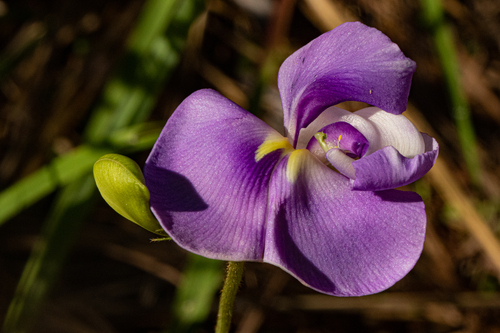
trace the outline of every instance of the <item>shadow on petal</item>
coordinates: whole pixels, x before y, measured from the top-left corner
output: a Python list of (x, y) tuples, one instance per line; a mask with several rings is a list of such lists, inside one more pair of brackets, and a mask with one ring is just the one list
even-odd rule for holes
[[(151, 192), (151, 200), (150, 204), (158, 210), (164, 211), (185, 212), (193, 212), (206, 210), (209, 206), (201, 197), (194, 187), (190, 180), (178, 173), (162, 168), (157, 167), (156, 165), (150, 164), (145, 170), (146, 185)], [(150, 182), (156, 182), (155, 186), (151, 186)]]
[(381, 191), (377, 191), (373, 192), (373, 193), (384, 201), (390, 202), (405, 203), (417, 203), (422, 201), (421, 197), (417, 193), (409, 191), (393, 190), (385, 190)]
[[(275, 242), (278, 254), (281, 258), (282, 262), (294, 263), (293, 266), (294, 270), (292, 270), (288, 267), (281, 267), (290, 272), (300, 279), (306, 280), (308, 285), (319, 290), (327, 290), (331, 293), (335, 293), (335, 287), (331, 280), (306, 257), (304, 255), (295, 243), (295, 242), (289, 231), (289, 221), (287, 221), (286, 212), (286, 200), (280, 206), (276, 215), (274, 241)], [(297, 272), (298, 268), (301, 272)]]

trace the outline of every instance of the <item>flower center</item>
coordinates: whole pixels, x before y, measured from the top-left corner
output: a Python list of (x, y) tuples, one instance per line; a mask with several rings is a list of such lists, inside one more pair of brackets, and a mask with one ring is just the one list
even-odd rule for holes
[(312, 137), (307, 146), (308, 151), (309, 150), (317, 157), (325, 163), (328, 163), (325, 156), (325, 153), (332, 149), (338, 149), (352, 159), (360, 158), (365, 155), (369, 147), (369, 141), (357, 129), (348, 123), (344, 122), (335, 122), (324, 127)]

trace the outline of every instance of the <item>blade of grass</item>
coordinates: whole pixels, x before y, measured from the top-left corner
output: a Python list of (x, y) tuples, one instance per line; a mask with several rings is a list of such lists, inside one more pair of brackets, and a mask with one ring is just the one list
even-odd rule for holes
[[(497, 277), (500, 281), (500, 242), (474, 205), (471, 196), (466, 193), (453, 177), (453, 173), (445, 157), (442, 153), (434, 166), (425, 177), (432, 183), (442, 198), (452, 206), (458, 212), (466, 227), (479, 244), (492, 263), (497, 273)], [(438, 139), (437, 134), (433, 132), (432, 128), (422, 116), (420, 112), (409, 103), (406, 116), (422, 131)]]
[(132, 51), (140, 54), (149, 52), (148, 50), (156, 37), (163, 34), (176, 16), (181, 0), (150, 0), (143, 8), (137, 24), (128, 41), (128, 48)]
[(452, 31), (450, 25), (445, 22), (443, 8), (440, 0), (421, 0), (422, 11), (425, 22), (428, 26), (433, 36), (434, 42), (438, 56), (442, 66), (452, 108), (454, 118), (463, 155), (467, 169), (473, 183), (477, 186), (481, 186), (481, 171), (480, 160), (477, 152), (476, 137), (471, 118), (470, 110), (460, 78), (460, 69)]
[(67, 185), (84, 175), (89, 173), (96, 160), (103, 155), (109, 152), (109, 150), (89, 147), (84, 145), (65, 155), (56, 158), (49, 164), (43, 167), (31, 175), (24, 178), (2, 192), (0, 194), (0, 225), (4, 223), (10, 218), (32, 204), (55, 190), (59, 187)]
[(218, 260), (213, 260), (198, 256), (193, 254), (189, 254), (187, 266), (184, 272), (184, 276), (176, 292), (175, 299), (173, 303), (173, 313), (174, 317), (173, 322), (170, 328), (166, 332), (190, 332), (196, 326), (206, 320), (212, 307), (214, 298), (221, 286), (223, 275), (223, 262)]
[(158, 138), (164, 126), (164, 122), (145, 122), (118, 130), (111, 136), (109, 140), (115, 151), (128, 152), (142, 151), (152, 147)]
[[(145, 7), (137, 25), (138, 29), (133, 32), (129, 43), (129, 47), (125, 55), (117, 76), (106, 85), (101, 104), (91, 118), (90, 123), (85, 133), (85, 137), (88, 142), (95, 144), (105, 144), (111, 133), (127, 126), (145, 121), (148, 117), (155, 103), (161, 88), (178, 64), (180, 57), (180, 53), (184, 46), (190, 22), (201, 13), (204, 7), (204, 2), (200, 0), (185, 1), (176, 7), (178, 0), (151, 0)], [(166, 26), (170, 26), (173, 33), (165, 37), (161, 33)], [(172, 16), (171, 9), (177, 16)], [(162, 15), (165, 22), (160, 22)]]
[(134, 125), (115, 132), (110, 138), (111, 148), (94, 148), (88, 145), (83, 145), (78, 147), (68, 154), (54, 158), (49, 164), (41, 168), (32, 174), (24, 178), (0, 193), (0, 225), (27, 207), (31, 205), (58, 188), (64, 186), (90, 172), (96, 160), (102, 156), (113, 151), (135, 152), (150, 148), (154, 143), (160, 134), (162, 127), (157, 123), (141, 123), (143, 124)]
[[(180, 49), (186, 38), (190, 22), (200, 13), (203, 7), (203, 1), (199, 0), (185, 1), (179, 10), (183, 13), (176, 22), (177, 4), (176, 0), (148, 0), (137, 25), (144, 35), (137, 32), (132, 34), (132, 45), (127, 54), (135, 61), (125, 61), (126, 66), (122, 66), (117, 78), (113, 79), (105, 88), (101, 105), (96, 109), (86, 130), (85, 141), (92, 146), (101, 146), (108, 142), (114, 131), (144, 120), (152, 110), (159, 92), (169, 74), (173, 72), (178, 62)], [(69, 184), (57, 201), (52, 214), (43, 227), (44, 232), (28, 261), (5, 320), (3, 332), (28, 332), (31, 326), (35, 322), (41, 306), (56, 279), (79, 228), (84, 215), (76, 213), (81, 207), (85, 207), (85, 213), (91, 210), (91, 196), (95, 191), (94, 180), (90, 174), (91, 168), (85, 165), (76, 167), (64, 177)], [(53, 190), (53, 179), (44, 174), (44, 170), (32, 176), (32, 180), (28, 181), (21, 185), (17, 184), (6, 190), (7, 195), (2, 199), (11, 202), (22, 193), (30, 192), (30, 185), (35, 193), (5, 216), (5, 220), (27, 205), (32, 203)], [(177, 23), (168, 38), (163, 36), (163, 30), (169, 23)], [(151, 41), (146, 45), (135, 49), (134, 38), (138, 41)], [(134, 73), (133, 82), (127, 81), (128, 73)], [(63, 176), (56, 172), (53, 177), (57, 179)], [(93, 186), (88, 189), (88, 178)], [(161, 18), (166, 21), (159, 24)]]
[(55, 204), (45, 223), (40, 237), (33, 247), (32, 253), (26, 265), (15, 293), (14, 298), (9, 307), (3, 326), (2, 332), (29, 332), (32, 328), (45, 296), (50, 290), (59, 275), (63, 262), (67, 256), (81, 224), (90, 213), (91, 199), (95, 191), (95, 184), (93, 178), (90, 174), (69, 184), (59, 194)]
[(146, 120), (153, 108), (161, 88), (166, 79), (176, 66), (179, 60), (179, 54), (171, 45), (169, 39), (159, 36), (144, 54), (127, 53), (125, 59), (119, 75), (110, 81), (106, 86), (102, 102), (95, 112), (85, 133), (85, 137), (88, 142), (99, 145), (105, 144), (112, 133), (123, 128)]
[[(156, 133), (151, 132), (141, 138), (137, 145), (129, 144), (123, 141), (126, 135), (133, 136), (128, 130), (135, 130), (126, 126), (137, 124), (148, 116), (154, 106), (160, 89), (168, 77), (177, 66), (181, 49), (183, 45), (179, 40), (185, 40), (189, 27), (188, 23), (202, 12), (204, 3), (200, 0), (184, 1), (171, 23), (174, 32), (165, 38), (161, 30), (148, 31), (144, 39), (160, 41), (150, 47), (154, 52), (148, 49), (144, 50), (144, 54), (139, 56), (150, 60), (153, 53), (157, 59), (164, 59), (161, 63), (149, 63), (150, 68), (146, 70), (147, 61), (131, 63), (122, 67), (121, 73), (134, 72), (143, 79), (131, 86), (126, 79), (128, 75), (119, 73), (105, 88), (101, 104), (94, 111), (86, 131), (86, 140), (90, 145), (77, 148), (74, 152), (55, 159), (48, 166), (44, 167), (0, 193), (0, 225), (13, 216), (53, 191), (59, 186), (67, 185), (71, 181), (78, 178), (91, 171), (93, 163), (101, 156), (109, 152), (112, 148), (92, 148), (93, 145), (101, 145), (106, 142), (117, 151), (136, 151), (141, 148), (146, 149), (153, 145)], [(164, 9), (165, 4), (156, 0), (146, 4), (145, 11), (153, 12), (157, 15), (162, 11), (149, 8), (154, 5), (158, 5)], [(148, 92), (144, 86), (153, 82), (155, 93)], [(142, 15), (142, 20), (151, 20), (151, 15)], [(163, 13), (168, 19), (172, 21), (172, 13)], [(158, 47), (160, 44), (176, 46), (167, 48)], [(147, 25), (140, 20), (137, 25), (142, 26)], [(153, 24), (157, 29), (159, 24)]]

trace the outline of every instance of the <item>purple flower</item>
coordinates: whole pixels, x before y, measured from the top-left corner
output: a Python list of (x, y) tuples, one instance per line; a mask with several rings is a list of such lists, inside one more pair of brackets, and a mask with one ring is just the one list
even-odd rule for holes
[[(405, 110), (415, 63), (404, 56), (398, 47), (379, 31), (359, 23), (346, 23), (314, 40), (290, 56), (281, 66), (279, 74), (279, 88), (284, 109), (285, 137), (251, 114), (212, 90), (199, 90), (183, 101), (168, 121), (145, 165), (146, 184), (151, 194), (151, 208), (163, 227), (180, 246), (192, 252), (211, 258), (235, 261), (263, 261), (281, 267), (306, 285), (323, 293), (340, 296), (358, 296), (382, 291), (403, 277), (414, 266), (422, 250), (425, 234), (426, 216), (422, 200), (416, 193), (392, 189), (417, 180), (432, 167), (439, 151), (435, 140), (419, 132), (401, 113)], [(362, 101), (377, 106), (352, 113), (331, 106), (346, 100)]]

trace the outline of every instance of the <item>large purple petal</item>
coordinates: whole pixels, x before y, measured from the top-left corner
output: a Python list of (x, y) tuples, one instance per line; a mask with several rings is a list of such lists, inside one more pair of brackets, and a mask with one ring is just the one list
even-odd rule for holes
[(413, 61), (405, 57), (397, 45), (381, 32), (357, 22), (347, 22), (320, 36), (288, 57), (282, 65), (279, 72), (278, 81), (284, 112), (284, 123), (290, 137), (295, 145), (298, 139), (299, 131), (313, 121), (325, 108), (343, 101), (362, 101), (376, 106), (391, 113), (400, 114), (405, 110), (411, 83), (411, 79), (416, 66)]
[(388, 146), (351, 163), (353, 164), (356, 178), (353, 184), (353, 190), (370, 191), (377, 191), (395, 188), (409, 184), (419, 179), (431, 169), (435, 162), (438, 155), (439, 147), (437, 142), (434, 138), (422, 133), (425, 145), (425, 153), (416, 156), (412, 158), (407, 158), (402, 155), (393, 146)]
[(310, 287), (324, 293), (339, 296), (359, 296), (379, 292), (391, 286), (411, 270), (419, 257), (423, 247), (426, 219), (423, 201), (416, 193), (392, 190), (377, 192), (366, 192), (352, 191), (348, 179), (334, 172), (307, 153), (302, 153), (303, 157), (295, 168), (298, 173), (295, 177), (291, 177), (288, 164), (293, 155), (286, 156), (279, 164), (271, 179), (269, 221), (267, 227), (264, 260), (282, 268)]
[(145, 170), (146, 185), (151, 193), (150, 203), (152, 210), (163, 227), (180, 246), (192, 252), (211, 258), (230, 260), (262, 260), (264, 248), (264, 231), (269, 183), (272, 171), (280, 157), (281, 151), (277, 150), (266, 155), (256, 161), (256, 151), (269, 135), (279, 135), (265, 123), (214, 91), (210, 90), (201, 90), (186, 98), (170, 118), (153, 149), (146, 163)]

